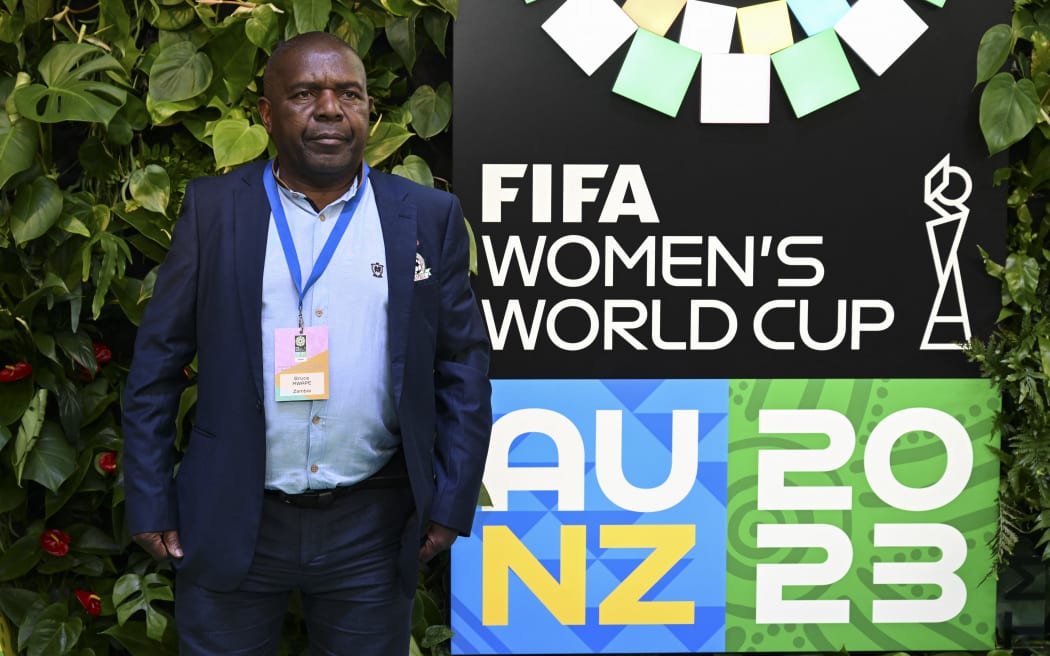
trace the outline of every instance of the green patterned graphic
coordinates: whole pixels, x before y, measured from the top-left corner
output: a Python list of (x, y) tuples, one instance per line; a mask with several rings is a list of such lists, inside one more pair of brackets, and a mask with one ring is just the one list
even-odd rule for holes
[[(1000, 402), (987, 381), (971, 379), (925, 380), (733, 380), (730, 384), (726, 651), (812, 651), (975, 650), (992, 648), (994, 635), (995, 588), (988, 542), (995, 528), (999, 464), (989, 447), (999, 447), (992, 420)], [(875, 493), (865, 470), (865, 453), (872, 431), (887, 418), (915, 417), (914, 408), (933, 408), (949, 424), (963, 427), (957, 445), (969, 437), (973, 461), (966, 487), (938, 508), (903, 510), (892, 506)], [(856, 437), (849, 459), (828, 471), (795, 471), (806, 466), (787, 467), (782, 477), (786, 489), (799, 486), (850, 488), (848, 508), (776, 510), (776, 505), (789, 505), (768, 494), (765, 511), (758, 508), (759, 452), (805, 449), (819, 455), (833, 440), (820, 432), (778, 431), (760, 431), (760, 411), (800, 409), (829, 410), (844, 415)], [(775, 621), (783, 611), (769, 613), (770, 601), (755, 599), (760, 566), (784, 565), (776, 575), (763, 566), (765, 580), (778, 580), (796, 564), (821, 564), (830, 559), (827, 550), (818, 546), (790, 547), (758, 547), (760, 525), (822, 525), (848, 537), (852, 552), (845, 575), (827, 584), (793, 584), (782, 587), (783, 600), (841, 601), (836, 608), (848, 607), (848, 620), (831, 622)], [(919, 497), (942, 479), (949, 464), (945, 441), (927, 430), (898, 431), (888, 458), (892, 478)], [(949, 533), (957, 545), (965, 541), (961, 567), (940, 572), (965, 584), (965, 604), (961, 595), (943, 595), (953, 616), (935, 621), (925, 621), (922, 601), (941, 599), (942, 589), (920, 573), (912, 584), (875, 584), (874, 563), (928, 563), (935, 567), (944, 554), (935, 545), (938, 531)], [(907, 529), (903, 531), (922, 546), (874, 546), (876, 524), (937, 524), (953, 528)], [(878, 600), (908, 600), (916, 611), (909, 621), (877, 622), (873, 609)], [(762, 606), (765, 622), (756, 622), (756, 606)], [(805, 453), (798, 462), (812, 462), (811, 453)], [(888, 421), (880, 432), (885, 436), (893, 421)]]

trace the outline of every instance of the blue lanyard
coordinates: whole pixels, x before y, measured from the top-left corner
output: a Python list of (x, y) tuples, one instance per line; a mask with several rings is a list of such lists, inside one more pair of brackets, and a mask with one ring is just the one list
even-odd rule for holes
[(264, 168), (263, 180), (277, 231), (280, 238), (286, 261), (298, 294), (299, 328), (301, 333), (304, 325), (302, 310), (303, 301), (307, 292), (323, 273), (330, 262), (339, 243), (365, 194), (368, 184), (370, 170), (367, 164), (362, 163), (363, 171), (362, 181), (353, 198), (346, 202), (334, 227), (315, 262), (309, 278), (304, 286), (298, 257), (273, 172), (273, 160)]

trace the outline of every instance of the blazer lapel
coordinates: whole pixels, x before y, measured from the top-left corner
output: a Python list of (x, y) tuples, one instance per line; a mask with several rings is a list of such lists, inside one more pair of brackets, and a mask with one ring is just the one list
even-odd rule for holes
[(233, 229), (234, 237), (234, 264), (238, 294), (252, 375), (260, 399), (263, 398), (261, 313), (263, 272), (270, 213), (270, 208), (262, 183), (262, 166), (246, 167), (243, 176), (244, 184), (235, 190), (233, 206), (236, 216)]
[(404, 377), (408, 330), (413, 292), (416, 246), (416, 207), (404, 201), (404, 193), (397, 188), (396, 179), (374, 170), (370, 175), (383, 233), (388, 275), (388, 345), (395, 407), (399, 406)]

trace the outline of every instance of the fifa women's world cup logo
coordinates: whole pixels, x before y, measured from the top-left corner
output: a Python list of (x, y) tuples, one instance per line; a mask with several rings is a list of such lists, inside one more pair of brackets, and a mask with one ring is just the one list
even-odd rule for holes
[(958, 252), (970, 211), (965, 204), (972, 192), (972, 179), (965, 169), (951, 165), (949, 153), (925, 177), (925, 203), (937, 213), (938, 217), (927, 221), (926, 228), (937, 277), (938, 287), (922, 340), (921, 350), (943, 350), (960, 349), (972, 336), (958, 258)]

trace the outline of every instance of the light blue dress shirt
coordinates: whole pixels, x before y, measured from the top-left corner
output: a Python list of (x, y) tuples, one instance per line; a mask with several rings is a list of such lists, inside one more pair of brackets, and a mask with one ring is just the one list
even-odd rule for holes
[[(351, 484), (367, 478), (387, 463), (401, 442), (392, 398), (387, 337), (387, 309), (388, 295), (384, 241), (373, 190), (369, 185), (326, 270), (306, 294), (303, 305), (304, 325), (328, 327), (329, 359), (329, 400), (275, 401), (275, 329), (298, 327), (298, 294), (290, 274), (272, 215), (268, 231), (263, 278), (262, 311), (264, 406), (266, 421), (266, 487), (291, 494)], [(305, 196), (280, 185), (281, 198), (305, 283), (345, 203), (359, 193), (356, 181), (347, 193), (317, 213)]]

